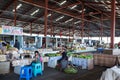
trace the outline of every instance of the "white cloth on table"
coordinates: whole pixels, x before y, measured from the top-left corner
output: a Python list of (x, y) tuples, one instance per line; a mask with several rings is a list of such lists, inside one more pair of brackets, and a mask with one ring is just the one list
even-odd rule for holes
[(101, 77), (100, 80), (120, 80), (120, 69), (115, 66), (111, 68), (110, 68), (103, 72)]
[(58, 56), (54, 57), (50, 57), (48, 63), (48, 67), (55, 68), (57, 64), (57, 59), (58, 61), (61, 57), (62, 56)]

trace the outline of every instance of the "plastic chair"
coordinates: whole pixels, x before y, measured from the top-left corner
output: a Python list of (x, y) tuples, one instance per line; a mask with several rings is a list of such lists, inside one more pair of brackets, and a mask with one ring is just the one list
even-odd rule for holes
[(42, 76), (42, 67), (41, 63), (32, 63), (32, 71), (34, 76), (35, 76), (36, 78), (37, 74), (41, 74)]
[(19, 80), (21, 80), (21, 78), (26, 78), (26, 80), (30, 80), (31, 77), (32, 79), (32, 67), (30, 66), (23, 66), (25, 67), (21, 67), (20, 73), (20, 77)]

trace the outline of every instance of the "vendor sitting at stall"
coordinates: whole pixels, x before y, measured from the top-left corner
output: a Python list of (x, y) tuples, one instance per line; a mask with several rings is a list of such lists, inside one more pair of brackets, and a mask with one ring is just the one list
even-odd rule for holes
[(36, 52), (35, 50), (35, 62), (42, 62), (42, 57), (37, 50)]
[(60, 53), (62, 56), (58, 61), (58, 63), (61, 63), (62, 60), (68, 60), (67, 52), (67, 48), (68, 47), (64, 46), (63, 45), (62, 50)]
[(56, 67), (57, 68), (59, 69), (57, 70), (64, 71), (65, 67), (66, 69), (68, 65), (68, 60), (67, 51), (67, 47), (63, 46), (62, 49), (63, 50), (59, 53), (63, 56), (56, 62), (58, 63)]

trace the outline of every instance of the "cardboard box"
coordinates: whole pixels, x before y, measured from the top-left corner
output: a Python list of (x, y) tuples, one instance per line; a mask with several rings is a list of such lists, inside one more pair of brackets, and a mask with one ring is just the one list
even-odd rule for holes
[(10, 62), (0, 62), (0, 74), (5, 74), (10, 72)]
[(111, 67), (115, 65), (116, 57), (118, 56), (114, 55), (102, 54), (94, 54), (94, 65), (104, 66)]
[(109, 54), (112, 55), (113, 54), (113, 50), (111, 49), (105, 49), (103, 53), (105, 54)]
[(105, 49), (103, 53), (105, 54), (116, 55), (120, 55), (120, 49)]

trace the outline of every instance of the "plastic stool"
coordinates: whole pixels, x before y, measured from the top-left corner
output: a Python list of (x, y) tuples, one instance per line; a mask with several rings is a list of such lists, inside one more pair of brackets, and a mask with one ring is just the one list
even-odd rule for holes
[(23, 66), (25, 67), (21, 67), (20, 73), (20, 77), (19, 80), (21, 80), (21, 78), (26, 78), (26, 80), (30, 80), (31, 77), (32, 79), (32, 67), (30, 66)]
[(37, 74), (41, 74), (42, 76), (42, 67), (41, 63), (32, 63), (32, 71), (34, 76), (37, 76)]

